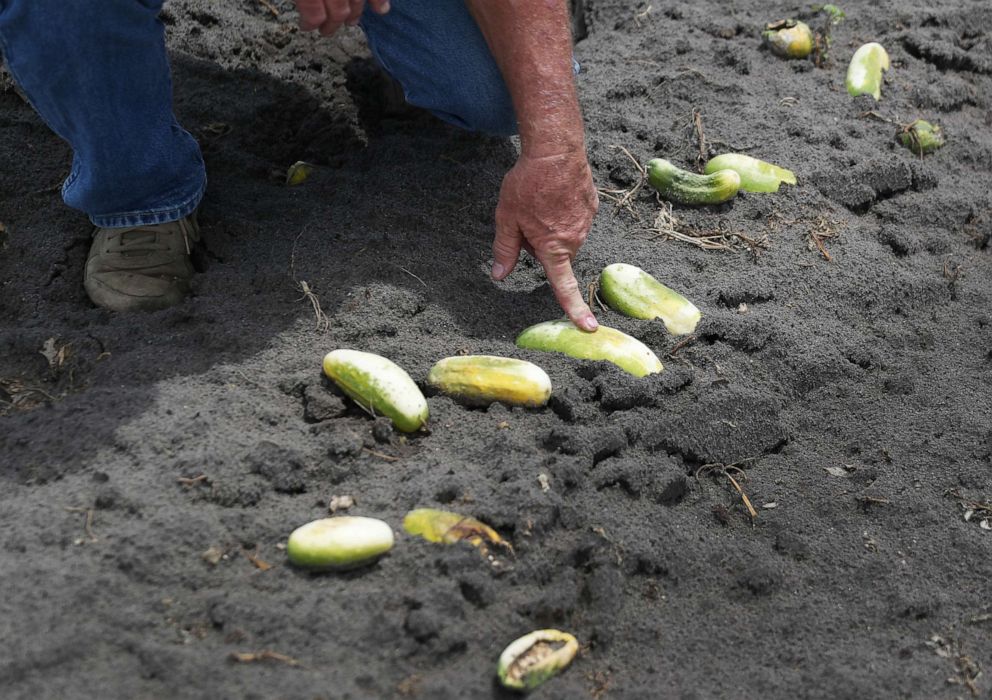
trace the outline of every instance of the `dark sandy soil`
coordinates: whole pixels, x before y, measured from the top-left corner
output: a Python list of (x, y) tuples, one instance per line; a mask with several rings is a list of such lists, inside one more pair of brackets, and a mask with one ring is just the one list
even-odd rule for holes
[[(145, 316), (115, 316), (91, 307), (80, 285), (89, 232), (85, 218), (63, 206), (54, 189), (68, 169), (69, 152), (7, 85), (0, 97), (0, 691), (3, 698), (504, 698), (493, 680), (496, 658), (507, 642), (535, 628), (554, 626), (576, 633), (584, 647), (571, 668), (534, 698), (991, 698), (992, 687), (992, 533), (964, 517), (968, 502), (992, 502), (992, 9), (987, 2), (857, 2), (835, 32), (833, 66), (778, 60), (759, 46), (765, 21), (809, 11), (781, 3), (585, 1), (576, 51), (594, 175), (604, 190), (630, 189), (638, 175), (619, 145), (643, 162), (657, 154), (694, 168), (699, 150), (692, 115), (698, 109), (711, 154), (736, 148), (796, 170), (800, 183), (775, 195), (743, 195), (721, 208), (673, 210), (681, 231), (718, 233), (731, 250), (705, 250), (650, 233), (660, 206), (645, 189), (621, 212), (606, 199), (576, 270), (584, 284), (611, 262), (637, 263), (696, 301), (705, 315), (693, 342), (679, 347), (661, 326), (603, 312), (600, 320), (643, 338), (666, 363), (665, 373), (635, 381), (610, 366), (515, 350), (512, 339), (524, 326), (560, 315), (539, 268), (528, 261), (505, 285), (487, 281), (493, 206), (514, 146), (385, 108), (380, 83), (357, 30), (326, 41), (297, 33), (287, 0), (277, 18), (257, 1), (174, 0), (166, 6), (179, 116), (202, 143), (212, 183), (202, 213), (207, 245), (194, 297), (178, 309)], [(322, 382), (319, 358), (337, 346), (384, 353), (422, 380), (436, 359), (462, 351), (511, 355), (540, 363), (552, 375), (556, 392), (548, 410), (470, 410), (433, 395), (431, 433), (405, 439), (381, 430)], [(375, 566), (344, 575), (307, 575), (287, 565), (280, 546), (294, 527), (325, 514), (332, 495), (354, 496), (352, 513), (383, 518), (397, 528), (397, 547)], [(469, 546), (436, 546), (398, 533), (404, 512), (418, 506), (451, 508), (486, 520), (512, 541), (517, 555), (494, 568)], [(842, 79), (852, 50), (870, 39), (884, 43), (894, 62), (880, 103), (847, 96)], [(894, 143), (895, 125), (862, 114), (870, 109), (896, 123), (924, 117), (943, 124), (950, 143), (923, 161)], [(286, 166), (301, 158), (327, 166), (297, 189), (280, 184)], [(330, 318), (330, 331), (318, 333), (297, 281), (309, 282)], [(728, 479), (704, 464), (730, 465), (758, 513), (752, 521)], [(303, 664), (232, 662), (231, 652), (283, 653)], [(201, 555), (213, 547), (225, 554), (213, 567)]]

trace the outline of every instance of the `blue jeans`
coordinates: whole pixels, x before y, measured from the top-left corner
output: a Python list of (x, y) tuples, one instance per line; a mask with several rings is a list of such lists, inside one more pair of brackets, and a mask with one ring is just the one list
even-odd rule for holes
[[(73, 147), (73, 167), (61, 190), (65, 203), (86, 213), (97, 227), (119, 227), (165, 223), (191, 214), (201, 201), (207, 181), (203, 161), (196, 140), (178, 124), (172, 110), (172, 87), (162, 23), (157, 18), (164, 0), (0, 0), (0, 50), (13, 76), (46, 123)], [(515, 134), (517, 126), (510, 95), (480, 31), (462, 0), (396, 0), (390, 13), (381, 17), (367, 10), (361, 22), (373, 54), (404, 89), (408, 101), (459, 127), (501, 135)]]

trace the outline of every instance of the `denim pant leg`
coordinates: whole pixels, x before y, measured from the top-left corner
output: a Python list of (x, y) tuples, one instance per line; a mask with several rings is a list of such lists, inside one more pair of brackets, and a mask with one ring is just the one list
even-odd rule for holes
[(367, 8), (361, 22), (373, 54), (389, 74), (400, 83), (410, 104), (427, 109), (443, 120), (463, 128), (505, 136), (517, 133), (517, 123), (511, 97), (490, 50), (464, 0), (397, 0), (388, 14), (379, 16)]
[(205, 187), (205, 171), (199, 148), (192, 136), (180, 127), (173, 114), (171, 77), (164, 41), (164, 29), (157, 17), (164, 0), (0, 0), (0, 49), (13, 76), (47, 124), (73, 147), (73, 167), (61, 190), (66, 203), (85, 212), (96, 226), (115, 227), (162, 223), (182, 218), (197, 208)]

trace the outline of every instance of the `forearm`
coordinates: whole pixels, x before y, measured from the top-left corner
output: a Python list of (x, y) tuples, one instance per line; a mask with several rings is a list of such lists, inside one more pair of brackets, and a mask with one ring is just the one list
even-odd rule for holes
[(522, 151), (526, 156), (539, 157), (585, 150), (582, 119), (575, 88), (569, 20), (565, 0), (466, 0), (498, 64), (512, 97), (519, 127)]

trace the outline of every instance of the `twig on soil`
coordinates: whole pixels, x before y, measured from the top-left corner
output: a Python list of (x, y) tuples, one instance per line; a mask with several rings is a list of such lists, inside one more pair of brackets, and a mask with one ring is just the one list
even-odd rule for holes
[(864, 112), (859, 115), (860, 118), (871, 118), (887, 123), (892, 124), (897, 123), (893, 120), (885, 117), (879, 113), (873, 110), (869, 110)]
[(692, 117), (693, 122), (698, 143), (697, 167), (702, 168), (708, 159), (708, 152), (704, 133), (701, 110), (697, 108), (693, 108)]
[(239, 663), (250, 663), (264, 661), (273, 661), (297, 668), (307, 668), (300, 661), (287, 655), (269, 650), (262, 650), (257, 652), (232, 652), (229, 656), (230, 660)]
[(799, 99), (793, 96), (787, 96), (782, 98), (779, 102), (779, 106), (790, 106), (788, 107), (799, 105)]
[(396, 457), (374, 450), (370, 448), (363, 448), (365, 451), (374, 456), (389, 462), (394, 462), (399, 461), (400, 458)]
[(90, 542), (95, 542), (99, 540), (95, 535), (92, 528), (94, 519), (94, 509), (90, 508), (74, 507), (65, 507), (66, 512), (79, 513), (85, 513), (86, 517), (84, 523), (84, 530), (86, 535)]
[(735, 464), (727, 465), (719, 463), (707, 464), (703, 465), (696, 470), (695, 477), (698, 480), (701, 474), (719, 474), (727, 477), (731, 484), (739, 494), (743, 503), (747, 510), (753, 524), (758, 515), (757, 511), (738, 481), (734, 477), (732, 472), (736, 473), (743, 481), (747, 478), (746, 473), (738, 466), (748, 461), (753, 461), (753, 457)]
[(298, 301), (305, 299), (309, 300), (315, 317), (315, 330), (322, 333), (330, 329), (330, 321), (322, 309), (319, 299), (305, 280), (298, 281), (299, 288), (303, 295)]
[(176, 482), (187, 488), (188, 488), (197, 484), (206, 482), (208, 478), (206, 474), (200, 474), (194, 477), (177, 477)]
[(587, 284), (588, 304), (591, 310), (594, 306), (593, 301), (595, 300), (601, 310), (605, 312), (607, 308), (598, 295), (598, 290), (599, 286), (598, 281), (594, 281)]
[(695, 335), (690, 335), (685, 338), (679, 341), (671, 350), (668, 354), (669, 357), (674, 359), (676, 354), (682, 349), (692, 343), (697, 339)]
[(279, 10), (268, 0), (258, 0), (259, 4), (260, 4), (270, 12), (273, 16), (279, 18), (280, 14)]
[(412, 272), (401, 266), (395, 266), (400, 270), (418, 281), (426, 288), (429, 288), (425, 281)]
[(615, 144), (610, 147), (621, 150), (633, 164), (639, 174), (639, 179), (631, 189), (598, 189), (599, 194), (614, 203), (614, 216), (622, 209), (626, 209), (633, 219), (639, 220), (640, 216), (633, 210), (632, 203), (647, 179), (647, 172), (627, 148)]
[(635, 13), (634, 18), (635, 23), (639, 28), (641, 25), (641, 20), (646, 19), (653, 9), (651, 4), (648, 4), (646, 8), (640, 13)]
[(675, 228), (680, 225), (674, 215), (671, 203), (659, 199), (661, 208), (655, 220), (653, 228), (643, 229), (652, 234), (648, 239), (677, 240), (694, 245), (705, 250), (733, 250), (735, 242), (747, 248), (756, 259), (760, 254), (760, 250), (769, 248), (768, 235), (757, 238), (738, 232), (721, 230), (717, 231), (704, 231), (686, 227), (681, 230)]

